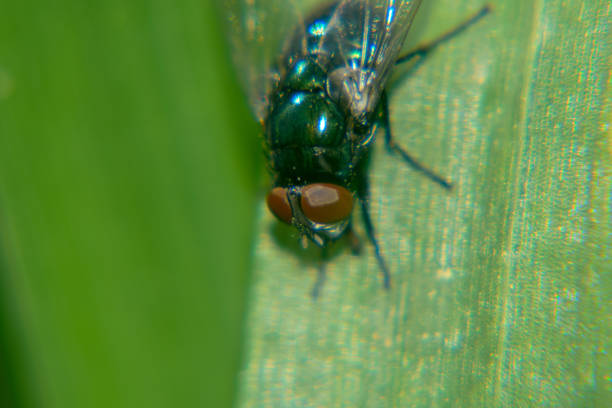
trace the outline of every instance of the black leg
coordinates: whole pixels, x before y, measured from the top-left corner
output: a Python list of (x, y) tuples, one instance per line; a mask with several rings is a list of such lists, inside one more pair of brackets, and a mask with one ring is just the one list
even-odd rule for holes
[[(392, 137), (389, 119), (389, 114), (387, 94), (384, 90), (381, 97), (381, 116), (382, 124), (385, 129), (385, 140), (387, 149), (397, 153), (402, 157), (407, 164), (420, 171), (446, 189), (452, 189), (451, 183), (424, 166), (406, 152), (407, 151), (395, 143)], [(368, 238), (374, 248), (376, 258), (383, 275), (383, 282), (384, 288), (388, 290), (390, 287), (390, 276), (389, 271), (381, 252), (375, 233), (372, 221), (370, 215), (369, 198), (369, 194), (367, 186), (367, 179), (365, 179), (358, 193), (365, 230)], [(429, 43), (423, 45), (404, 55), (400, 56), (396, 62), (397, 64), (409, 61), (416, 57), (423, 58), (430, 51), (445, 41), (458, 34), (483, 17), (491, 11), (490, 6), (486, 5), (477, 13), (458, 26)], [(317, 297), (321, 286), (325, 277), (323, 267), (319, 271), (319, 277), (313, 291), (313, 297)]]
[(470, 26), (475, 23), (490, 12), (492, 8), (488, 5), (485, 5), (482, 9), (454, 28), (428, 43), (419, 46), (415, 49), (401, 56), (397, 59), (396, 64), (404, 63), (411, 60), (416, 57), (424, 58), (426, 54), (442, 43), (446, 42), (453, 37), (459, 34)]
[(361, 209), (364, 224), (367, 236), (374, 248), (376, 258), (380, 268), (383, 275), (383, 282), (384, 288), (388, 290), (390, 287), (390, 275), (387, 266), (381, 253), (380, 248), (378, 242), (376, 238), (374, 228), (370, 216), (369, 199), (368, 194), (363, 194), (366, 196), (360, 197)]
[(351, 223), (348, 227), (344, 235), (350, 247), (351, 251), (353, 255), (360, 255), (362, 247), (361, 246), (361, 240), (354, 230)]
[(382, 119), (385, 130), (385, 143), (388, 150), (399, 154), (405, 162), (415, 169), (422, 172), (428, 177), (446, 189), (452, 189), (452, 184), (420, 163), (414, 158), (404, 149), (400, 146), (396, 144), (392, 137), (389, 117), (388, 100), (386, 91), (383, 91), (381, 98)]
[(327, 244), (321, 248), (321, 257), (319, 266), (318, 270), (317, 279), (314, 285), (311, 293), (314, 300), (317, 299), (324, 284), (326, 276), (325, 268), (327, 261)]

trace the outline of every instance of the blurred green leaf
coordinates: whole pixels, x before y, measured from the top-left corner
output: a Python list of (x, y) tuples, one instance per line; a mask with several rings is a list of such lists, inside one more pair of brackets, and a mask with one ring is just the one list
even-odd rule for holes
[(218, 19), (211, 2), (118, 1), (92, 2), (61, 0), (57, 2), (3, 2), (0, 15), (0, 377), (1, 406), (52, 407), (109, 407), (230, 406), (234, 396), (252, 231), (256, 159), (259, 143), (243, 97), (235, 84)]
[[(611, 396), (611, 239), (610, 54), (609, 1), (555, 0), (530, 1), (494, 0), (494, 13), (435, 51), (415, 72), (396, 81), (391, 92), (391, 123), (396, 136), (419, 160), (454, 181), (455, 189), (449, 193), (378, 148), (371, 169), (373, 215), (384, 254), (391, 267), (394, 285), (388, 294), (381, 289), (380, 274), (369, 246), (361, 257), (352, 257), (346, 248), (338, 248), (328, 267), (328, 278), (320, 298), (314, 302), (309, 295), (316, 276), (316, 251), (299, 252), (290, 229), (278, 226), (261, 205), (254, 281), (248, 316), (246, 359), (241, 377), (240, 406), (351, 407), (407, 406), (500, 407), (582, 407), (606, 406)], [(431, 39), (483, 5), (479, 0), (424, 2), (410, 44)]]

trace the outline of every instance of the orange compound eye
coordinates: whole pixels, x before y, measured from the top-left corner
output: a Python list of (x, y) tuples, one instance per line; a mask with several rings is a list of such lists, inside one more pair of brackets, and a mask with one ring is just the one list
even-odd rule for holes
[(312, 221), (319, 223), (326, 224), (342, 221), (350, 216), (353, 208), (353, 195), (346, 189), (338, 185), (325, 183), (315, 183), (303, 187), (301, 191), (301, 201), (300, 203), (302, 211), (306, 217)]
[(287, 189), (280, 187), (274, 187), (268, 194), (266, 200), (269, 210), (280, 220), (288, 224), (291, 224), (292, 216), (292, 210), (287, 198)]

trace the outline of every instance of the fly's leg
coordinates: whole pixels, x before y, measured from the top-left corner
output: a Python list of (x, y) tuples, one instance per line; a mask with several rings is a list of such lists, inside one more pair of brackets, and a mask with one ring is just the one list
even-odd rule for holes
[(383, 285), (386, 290), (390, 289), (390, 274), (385, 261), (381, 253), (379, 245), (375, 235), (373, 224), (370, 217), (369, 194), (365, 193), (360, 197), (361, 211), (366, 234), (374, 249), (376, 258), (383, 275)]
[(432, 180), (447, 189), (452, 189), (452, 184), (448, 181), (420, 163), (414, 158), (402, 147), (396, 144), (392, 136), (389, 118), (388, 101), (386, 92), (383, 92), (381, 98), (381, 103), (383, 127), (385, 128), (385, 142), (387, 149), (400, 155), (404, 161), (416, 170), (420, 171)]
[[(317, 274), (317, 279), (312, 289), (311, 294), (314, 300), (317, 299), (326, 280), (326, 269), (325, 269), (328, 259), (328, 241), (321, 248), (321, 254), (319, 266)], [(361, 241), (354, 231), (350, 223), (345, 234), (347, 238), (353, 254), (358, 255), (361, 251)], [(373, 244), (377, 247), (376, 243)]]
[[(446, 189), (452, 189), (451, 183), (421, 164), (404, 149), (400, 146), (396, 144), (392, 137), (390, 124), (387, 94), (384, 90), (381, 97), (381, 116), (382, 124), (385, 129), (385, 141), (388, 149), (399, 154), (407, 164), (420, 171)], [(366, 234), (374, 249), (376, 258), (383, 275), (383, 284), (385, 289), (389, 289), (391, 280), (389, 271), (381, 252), (380, 247), (376, 238), (373, 224), (370, 216), (369, 193), (366, 179), (365, 178), (358, 194), (361, 207), (361, 211)], [(461, 24), (428, 44), (425, 44), (406, 54), (398, 58), (396, 64), (410, 61), (417, 57), (421, 59), (425, 57), (427, 53), (437, 46), (463, 31), (483, 17), (491, 11), (490, 6), (486, 5), (478, 12)], [(360, 157), (357, 161), (361, 161)]]
[[(448, 181), (420, 163), (403, 148), (396, 144), (392, 136), (389, 118), (388, 99), (386, 92), (383, 92), (381, 99), (381, 117), (385, 131), (385, 139), (386, 145), (389, 150), (397, 153), (402, 157), (404, 161), (415, 169), (421, 172), (444, 188), (451, 189), (453, 185)], [(491, 10), (490, 5), (485, 5), (483, 8), (459, 25), (431, 42), (422, 45), (402, 56), (397, 59), (396, 64), (407, 62), (418, 58), (419, 63), (429, 52), (442, 43), (459, 34), (473, 24), (488, 14)]]
[(317, 279), (312, 289), (311, 294), (314, 300), (317, 299), (324, 284), (326, 277), (326, 271), (325, 269), (327, 261), (328, 253), (327, 248), (327, 244), (321, 248), (321, 255), (320, 262), (317, 274)]
[(361, 241), (359, 237), (355, 232), (352, 227), (352, 225), (349, 225), (349, 226), (345, 234), (344, 234), (346, 238), (351, 249), (352, 254), (354, 255), (358, 255), (360, 254), (362, 249), (361, 245)]
[(457, 26), (430, 42), (419, 46), (415, 49), (399, 57), (395, 63), (398, 64), (410, 61), (417, 57), (422, 59), (432, 50), (441, 44), (456, 36), (488, 14), (491, 10), (491, 5), (485, 5), (480, 10)]

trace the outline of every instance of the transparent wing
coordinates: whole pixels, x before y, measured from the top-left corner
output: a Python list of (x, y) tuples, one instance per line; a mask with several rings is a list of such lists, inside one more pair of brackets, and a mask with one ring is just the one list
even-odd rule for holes
[(300, 26), (304, 26), (303, 13), (323, 0), (218, 0), (227, 20), (227, 32), (232, 51), (232, 56), (243, 86), (248, 96), (251, 107), (258, 120), (263, 121), (269, 101), (269, 97), (279, 79), (278, 68), (284, 45)]
[(354, 116), (359, 118), (371, 113), (377, 106), (379, 99), (407, 35), (415, 15), (422, 1), (418, 0), (341, 0), (331, 16), (325, 35), (321, 39), (318, 47), (321, 57), (333, 71), (330, 75), (331, 93), (348, 103)]

